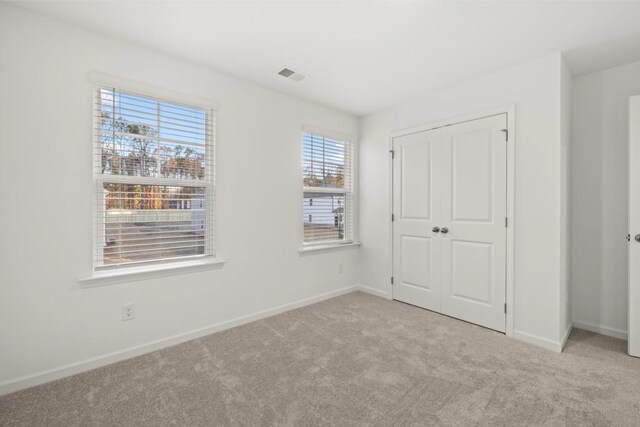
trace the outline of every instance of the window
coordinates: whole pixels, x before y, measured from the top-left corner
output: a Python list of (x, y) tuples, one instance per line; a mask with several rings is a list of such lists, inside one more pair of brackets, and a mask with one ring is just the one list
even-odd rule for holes
[(353, 147), (350, 142), (309, 132), (303, 132), (303, 207), (304, 245), (308, 246), (350, 243), (354, 239), (353, 213)]
[(211, 110), (170, 102), (112, 88), (98, 86), (95, 91), (94, 115), (95, 125), (95, 178), (96, 188), (95, 213), (95, 270), (102, 270), (143, 263), (158, 263), (214, 255), (214, 171), (213, 138), (214, 117)]

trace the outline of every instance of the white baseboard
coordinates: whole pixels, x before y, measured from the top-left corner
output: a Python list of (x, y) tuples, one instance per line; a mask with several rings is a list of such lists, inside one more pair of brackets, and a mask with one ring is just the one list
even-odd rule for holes
[(549, 339), (524, 332), (514, 330), (513, 334), (513, 338), (547, 349), (553, 351), (557, 353), (561, 353), (563, 347), (563, 343), (555, 341)]
[(582, 329), (604, 335), (624, 340), (628, 340), (628, 335), (627, 331), (622, 330), (608, 327), (600, 325), (596, 325), (588, 322), (578, 321), (574, 321), (573, 324), (574, 328)]
[(8, 380), (0, 383), (0, 396), (17, 391), (94, 369), (138, 356), (181, 343), (265, 318), (342, 295), (358, 290), (364, 290), (359, 286), (351, 286), (300, 300), (255, 313), (194, 330), (136, 346), (102, 355), (52, 369)]
[(560, 352), (562, 352), (570, 335), (572, 331), (574, 326), (573, 322), (571, 322), (568, 327), (563, 338), (562, 337)]
[[(562, 341), (557, 342), (546, 338), (540, 337), (527, 333), (519, 331), (514, 331), (512, 337), (520, 340), (555, 352), (560, 353), (564, 347), (573, 328), (573, 324), (571, 324), (563, 337)], [(360, 284), (356, 284), (356, 289), (369, 294), (387, 299), (392, 299), (392, 295), (387, 292), (383, 291)]]
[(357, 284), (356, 289), (366, 293), (386, 299), (392, 299), (390, 294), (388, 292), (369, 287), (361, 284)]

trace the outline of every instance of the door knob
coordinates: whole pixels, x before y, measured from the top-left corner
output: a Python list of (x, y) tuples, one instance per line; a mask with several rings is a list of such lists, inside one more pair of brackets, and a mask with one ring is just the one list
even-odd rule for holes
[(638, 234), (633, 238), (638, 242), (640, 242), (640, 234)]
[(440, 228), (436, 226), (437, 227), (433, 227), (432, 230), (432, 232), (436, 233), (440, 232)]
[(446, 227), (442, 227), (441, 231), (443, 234), (447, 234), (449, 231), (450, 230)]

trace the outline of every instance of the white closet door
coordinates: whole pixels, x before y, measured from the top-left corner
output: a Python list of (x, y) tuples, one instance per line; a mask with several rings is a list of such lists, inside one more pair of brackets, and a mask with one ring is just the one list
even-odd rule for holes
[(393, 139), (394, 158), (393, 173), (394, 216), (393, 231), (393, 266), (394, 282), (393, 295), (394, 299), (435, 311), (440, 311), (440, 251), (439, 244), (432, 229), (435, 225), (439, 208), (437, 198), (433, 196), (436, 188), (434, 165), (436, 142), (439, 135), (435, 132), (422, 132)]
[(449, 126), (442, 129), (441, 156), (437, 161), (442, 165), (439, 190), (442, 205), (441, 220), (438, 224), (442, 230), (440, 234), (441, 256), (441, 310), (444, 314), (499, 331), (505, 332), (506, 236), (506, 136), (507, 120), (505, 114)]
[(630, 99), (629, 154), (629, 231), (630, 235), (629, 248), (629, 292), (628, 351), (630, 355), (640, 357), (640, 96), (635, 96)]

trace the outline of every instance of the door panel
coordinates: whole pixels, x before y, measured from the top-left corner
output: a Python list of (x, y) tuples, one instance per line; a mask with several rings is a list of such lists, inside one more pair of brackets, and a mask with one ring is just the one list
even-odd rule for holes
[(402, 201), (400, 214), (403, 219), (426, 220), (431, 219), (431, 167), (424, 167), (431, 164), (431, 146), (430, 142), (413, 144), (400, 145), (401, 167), (403, 171), (401, 178), (401, 201)]
[(431, 267), (430, 263), (431, 257), (431, 243), (432, 239), (423, 237), (411, 236), (401, 236), (401, 252), (403, 255), (401, 262), (401, 271), (402, 283), (422, 288), (430, 291), (433, 285), (429, 280), (429, 271)]
[(436, 134), (425, 132), (394, 138), (393, 195), (394, 205), (393, 210), (396, 216), (393, 226), (393, 260), (394, 282), (393, 297), (398, 300), (436, 311), (440, 311), (439, 256), (439, 243), (434, 238), (433, 228), (436, 209), (433, 193), (436, 184), (434, 180), (434, 151)]
[(448, 228), (449, 232), (440, 236), (441, 258), (441, 301), (442, 313), (503, 332), (506, 326), (504, 309), (506, 277), (506, 135), (501, 131), (507, 127), (506, 114), (449, 126), (443, 129), (440, 143), (442, 148), (438, 163), (443, 165), (440, 179), (439, 196), (442, 203), (440, 226)]
[(459, 222), (464, 221), (487, 222), (492, 220), (493, 184), (493, 169), (492, 134), (491, 129), (484, 128), (479, 130), (453, 136), (451, 145), (452, 167), (451, 173), (453, 198), (452, 209), (453, 221)]
[(629, 290), (628, 351), (631, 356), (640, 357), (640, 239), (640, 228), (640, 96), (635, 96), (630, 99), (629, 151), (629, 231), (630, 235), (629, 248)]
[(472, 242), (452, 239), (451, 244), (452, 255), (451, 256), (451, 293), (453, 297), (476, 304), (480, 304), (486, 306), (491, 306), (493, 299), (493, 269), (494, 265), (493, 254), (493, 244), (486, 242)]

